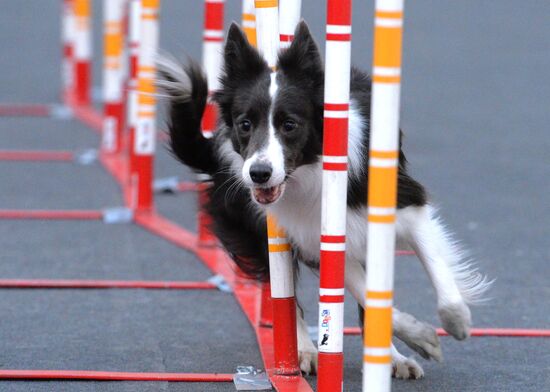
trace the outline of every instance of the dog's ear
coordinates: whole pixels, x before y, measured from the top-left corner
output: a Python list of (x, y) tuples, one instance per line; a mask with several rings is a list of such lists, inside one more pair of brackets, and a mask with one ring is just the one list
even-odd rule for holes
[(224, 51), (224, 58), (225, 64), (224, 68), (226, 77), (233, 80), (248, 79), (260, 73), (266, 69), (267, 65), (256, 49), (249, 43), (244, 33), (234, 21), (229, 28)]
[(302, 20), (296, 27), (293, 42), (287, 50), (282, 52), (279, 56), (279, 68), (285, 73), (291, 75), (297, 73), (297, 76), (315, 78), (322, 77), (323, 71), (322, 61), (318, 47), (312, 36), (306, 23)]

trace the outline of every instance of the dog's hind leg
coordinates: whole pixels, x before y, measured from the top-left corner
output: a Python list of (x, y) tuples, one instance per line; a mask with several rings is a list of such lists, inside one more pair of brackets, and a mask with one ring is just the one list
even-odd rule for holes
[(306, 374), (314, 374), (317, 372), (318, 356), (318, 351), (309, 334), (306, 322), (303, 317), (303, 311), (298, 307), (296, 307), (297, 334), (299, 361), (300, 370)]
[(480, 302), (490, 283), (474, 269), (470, 268), (469, 264), (462, 261), (462, 254), (459, 248), (450, 238), (437, 217), (435, 217), (432, 209), (429, 205), (421, 207), (408, 207), (398, 211), (397, 228), (398, 235), (408, 241), (423, 264), (429, 276), (436, 291), (438, 300), (438, 312), (444, 329), (459, 341), (470, 336), (471, 315), (468, 303)]
[[(442, 355), (439, 337), (433, 327), (416, 319), (411, 315), (400, 311), (394, 307), (392, 314), (393, 333), (397, 338), (401, 340), (425, 359), (434, 359), (441, 362)], [(364, 300), (366, 276), (362, 265), (356, 261), (348, 258), (346, 262), (345, 278), (346, 288), (358, 302), (359, 306), (359, 319), (361, 327), (363, 326), (363, 309), (365, 305), (365, 300)]]

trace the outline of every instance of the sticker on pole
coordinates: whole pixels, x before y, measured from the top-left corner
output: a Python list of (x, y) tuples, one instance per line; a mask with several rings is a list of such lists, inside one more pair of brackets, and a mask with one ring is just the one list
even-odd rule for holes
[(319, 351), (323, 352), (334, 353), (342, 352), (343, 346), (343, 312), (342, 310), (343, 304), (335, 303), (321, 303), (319, 311), (318, 346)]
[(139, 155), (151, 155), (154, 153), (155, 145), (155, 124), (154, 119), (139, 119), (136, 129), (134, 148), (135, 153)]

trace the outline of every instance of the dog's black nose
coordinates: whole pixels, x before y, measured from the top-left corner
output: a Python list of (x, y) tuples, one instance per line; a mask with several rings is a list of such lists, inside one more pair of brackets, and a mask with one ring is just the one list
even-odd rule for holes
[(250, 176), (253, 182), (257, 184), (263, 184), (267, 182), (270, 178), (272, 173), (272, 169), (269, 165), (261, 163), (254, 163), (250, 168)]

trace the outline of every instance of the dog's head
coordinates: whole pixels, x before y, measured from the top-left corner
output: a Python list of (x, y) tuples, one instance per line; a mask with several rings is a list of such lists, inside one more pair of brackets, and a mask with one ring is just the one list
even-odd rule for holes
[(259, 204), (268, 205), (274, 203), (282, 196), (287, 180), (298, 167), (315, 162), (322, 151), (322, 124), (324, 72), (318, 48), (312, 37), (306, 24), (301, 21), (296, 30), (294, 40), (289, 48), (280, 53), (276, 73), (271, 70), (256, 49), (249, 44), (244, 34), (235, 23), (230, 27), (224, 52), (224, 71), (221, 81), (223, 86), (214, 96), (220, 108), (222, 121), (228, 131), (233, 149), (241, 156), (244, 162), (241, 175), (244, 184), (250, 188), (253, 199)]

